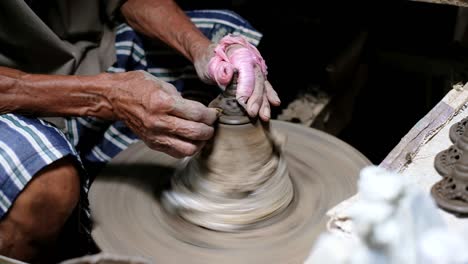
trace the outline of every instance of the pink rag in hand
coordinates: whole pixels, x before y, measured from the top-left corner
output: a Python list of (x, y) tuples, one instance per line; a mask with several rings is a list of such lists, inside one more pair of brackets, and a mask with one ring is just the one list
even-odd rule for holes
[[(255, 68), (258, 66), (266, 81), (267, 67), (264, 60), (255, 46), (247, 42), (245, 38), (229, 34), (221, 39), (214, 50), (215, 55), (210, 61), (208, 65), (209, 74), (216, 82), (220, 87), (224, 88), (228, 85), (232, 78), (234, 71), (237, 70), (239, 74), (238, 76), (237, 99), (241, 99), (242, 103), (246, 103), (246, 99), (250, 97), (255, 86)], [(239, 45), (231, 50), (230, 52), (229, 47), (236, 44)]]

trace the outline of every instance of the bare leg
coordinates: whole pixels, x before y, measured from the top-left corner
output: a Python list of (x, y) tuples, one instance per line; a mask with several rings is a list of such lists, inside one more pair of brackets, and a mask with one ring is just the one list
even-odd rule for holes
[(29, 262), (36, 262), (42, 260), (52, 254), (54, 243), (66, 221), (79, 201), (80, 187), (80, 181), (78, 173), (73, 163), (70, 158), (63, 158), (42, 169), (29, 183), (13, 204), (8, 213), (0, 222), (0, 254), (17, 259)]

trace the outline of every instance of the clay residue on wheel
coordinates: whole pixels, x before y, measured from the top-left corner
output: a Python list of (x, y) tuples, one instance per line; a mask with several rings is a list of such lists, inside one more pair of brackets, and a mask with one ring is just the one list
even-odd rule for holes
[(364, 156), (342, 141), (320, 131), (284, 122), (272, 121), (272, 128), (288, 137), (283, 153), (294, 189), (294, 198), (286, 209), (273, 218), (260, 222), (255, 228), (233, 232), (217, 232), (191, 223), (173, 214), (167, 213), (161, 204), (160, 194), (169, 187), (169, 178), (174, 174), (179, 161), (149, 149), (141, 143), (135, 145), (118, 155), (96, 180), (90, 190), (90, 203), (95, 224), (92, 235), (97, 244), (104, 252), (127, 255), (148, 257), (156, 263), (302, 263), (308, 255), (317, 236), (325, 230), (327, 220), (326, 213), (330, 208), (355, 194), (357, 178), (361, 168), (371, 164)]

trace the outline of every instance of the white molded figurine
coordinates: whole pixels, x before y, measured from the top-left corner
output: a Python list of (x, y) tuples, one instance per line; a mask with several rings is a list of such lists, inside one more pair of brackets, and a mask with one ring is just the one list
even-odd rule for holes
[(342, 237), (329, 233), (322, 234), (317, 241), (310, 256), (305, 263), (354, 264), (440, 264), (455, 264), (468, 263), (468, 236), (453, 232), (448, 229), (430, 195), (421, 190), (405, 176), (384, 169), (376, 166), (368, 166), (361, 171), (358, 184), (359, 198), (349, 209), (347, 213), (352, 220), (354, 236), (350, 238)]

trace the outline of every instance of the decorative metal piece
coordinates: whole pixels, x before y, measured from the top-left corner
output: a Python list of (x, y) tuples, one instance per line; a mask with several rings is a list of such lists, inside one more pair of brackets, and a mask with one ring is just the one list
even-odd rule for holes
[(449, 135), (450, 139), (453, 143), (457, 142), (457, 141), (463, 134), (468, 123), (468, 117), (465, 117), (465, 118), (458, 122), (452, 125), (449, 131)]

